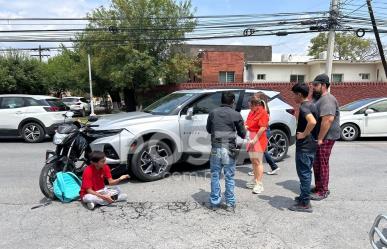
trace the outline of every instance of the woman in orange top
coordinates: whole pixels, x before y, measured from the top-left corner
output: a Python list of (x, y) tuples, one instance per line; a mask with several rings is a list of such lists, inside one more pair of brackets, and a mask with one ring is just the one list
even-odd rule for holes
[(250, 134), (249, 137), (250, 139), (247, 145), (247, 150), (249, 154), (253, 167), (254, 179), (246, 184), (247, 188), (253, 189), (253, 193), (258, 194), (264, 190), (262, 182), (263, 172), (263, 155), (266, 150), (268, 141), (266, 134), (266, 130), (268, 126), (269, 121), (269, 117), (266, 108), (267, 103), (263, 99), (253, 96), (250, 100), (250, 106), (251, 110), (247, 118), (245, 125)]

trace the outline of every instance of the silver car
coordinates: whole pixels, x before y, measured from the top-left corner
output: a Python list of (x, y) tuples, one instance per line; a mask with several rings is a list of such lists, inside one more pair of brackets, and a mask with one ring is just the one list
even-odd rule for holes
[[(206, 131), (206, 123), (209, 112), (220, 106), (222, 91), (233, 91), (236, 97), (235, 106), (236, 110), (240, 111), (245, 120), (249, 112), (248, 101), (256, 92), (264, 92), (269, 98), (271, 136), (269, 140), (268, 150), (276, 161), (282, 160), (287, 154), (288, 148), (295, 142), (296, 122), (293, 108), (282, 100), (278, 92), (272, 91), (249, 89), (198, 89), (196, 90), (184, 90), (175, 92), (166, 96), (147, 107), (141, 112), (123, 113), (104, 116), (94, 123), (90, 135), (98, 138), (90, 145), (91, 149), (104, 151), (107, 156), (107, 163), (113, 167), (117, 165), (126, 165), (129, 174), (143, 181), (152, 181), (165, 177), (169, 172), (171, 165), (179, 161), (183, 161), (193, 164), (202, 164), (208, 161), (211, 148), (210, 136)], [(241, 152), (238, 161), (243, 161), (246, 157), (244, 142), (241, 138), (237, 140)]]

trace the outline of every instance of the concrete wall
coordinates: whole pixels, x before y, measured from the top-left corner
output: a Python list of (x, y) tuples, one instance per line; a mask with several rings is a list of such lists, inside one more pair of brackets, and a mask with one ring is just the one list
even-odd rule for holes
[[(296, 64), (256, 64), (248, 65), (246, 71), (247, 75), (245, 78), (245, 82), (290, 82), (290, 75), (294, 74), (299, 75), (305, 75), (305, 81), (309, 82), (313, 80), (317, 75), (325, 72), (325, 63), (316, 62), (308, 64), (304, 63)], [(343, 81), (346, 82), (371, 82), (386, 81), (383, 69), (381, 65), (373, 63), (368, 64), (366, 63), (362, 64), (348, 63), (335, 63), (332, 70), (333, 74), (344, 74)], [(257, 74), (266, 74), (266, 80), (257, 80)], [(370, 78), (363, 80), (359, 74), (370, 74)], [(379, 79), (377, 76), (377, 71), (379, 68)]]
[[(304, 64), (290, 65), (275, 64), (273, 65), (250, 65), (249, 67), (247, 81), (250, 82), (290, 82), (290, 75), (294, 74), (297, 75), (305, 75), (305, 78), (309, 74), (309, 70), (308, 66)], [(266, 80), (257, 80), (257, 74), (266, 74)]]

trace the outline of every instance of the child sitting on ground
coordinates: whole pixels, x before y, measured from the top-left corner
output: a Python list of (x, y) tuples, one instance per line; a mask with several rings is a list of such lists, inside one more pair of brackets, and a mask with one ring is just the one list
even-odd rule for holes
[(93, 210), (95, 207), (95, 205), (108, 205), (115, 201), (126, 201), (127, 195), (121, 193), (121, 190), (118, 186), (106, 187), (104, 181), (106, 178), (110, 186), (111, 185), (115, 185), (124, 180), (130, 177), (127, 175), (122, 175), (120, 178), (113, 180), (109, 166), (106, 163), (106, 157), (104, 152), (98, 151), (93, 151), (90, 155), (91, 164), (84, 170), (82, 179), (82, 183), (80, 193), (80, 197), (82, 202), (86, 204), (88, 209)]

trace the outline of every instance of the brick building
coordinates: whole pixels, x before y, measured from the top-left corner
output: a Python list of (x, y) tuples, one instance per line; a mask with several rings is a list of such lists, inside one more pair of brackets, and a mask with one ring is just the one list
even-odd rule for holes
[(197, 57), (201, 58), (200, 63), (201, 71), (200, 75), (190, 75), (190, 82), (220, 82), (224, 83), (239, 82), (243, 81), (245, 65), (246, 61), (272, 61), (272, 46), (248, 46), (226, 45), (204, 45), (184, 44), (174, 48), (177, 51), (182, 52), (192, 57)]
[(200, 56), (201, 58), (201, 78), (202, 82), (219, 82), (224, 83), (239, 82), (243, 82), (244, 64), (245, 58), (243, 52), (238, 52), (216, 51), (218, 52), (210, 51), (202, 52)]

